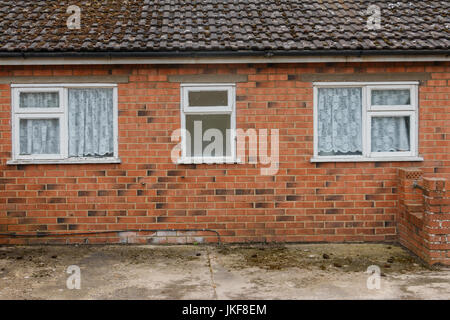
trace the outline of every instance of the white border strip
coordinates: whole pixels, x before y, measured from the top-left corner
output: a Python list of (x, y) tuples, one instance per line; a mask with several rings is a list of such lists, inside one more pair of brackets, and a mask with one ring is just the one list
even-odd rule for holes
[(0, 58), (0, 65), (92, 65), (97, 64), (102, 65), (125, 64), (219, 64), (240, 63), (244, 64), (249, 63), (316, 63), (339, 62), (410, 62), (433, 61), (450, 61), (450, 55), (438, 54), (436, 55), (385, 55), (363, 56), (301, 56), (253, 57), (217, 57), (181, 58), (120, 58), (116, 57), (110, 58)]
[(38, 88), (37, 90), (40, 88), (45, 88), (49, 87), (53, 88), (57, 87), (72, 88), (82, 87), (80, 88), (89, 87), (103, 87), (108, 88), (113, 87), (117, 87), (117, 84), (113, 83), (46, 83), (42, 84), (38, 83), (30, 84), (23, 84), (13, 83), (15, 84), (11, 84), (11, 88)]
[(313, 86), (328, 87), (342, 87), (363, 86), (384, 86), (382, 85), (391, 86), (396, 86), (415, 85), (419, 85), (419, 81), (401, 81), (381, 82), (365, 81), (359, 82), (355, 81), (351, 82), (346, 82), (340, 81), (342, 82), (313, 82)]

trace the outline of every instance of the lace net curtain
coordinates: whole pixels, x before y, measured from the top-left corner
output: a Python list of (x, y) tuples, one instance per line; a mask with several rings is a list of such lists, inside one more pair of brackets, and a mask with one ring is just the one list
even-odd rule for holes
[(372, 152), (393, 152), (410, 151), (409, 125), (409, 117), (372, 117), (371, 138), (371, 148)]
[[(358, 155), (362, 154), (362, 88), (320, 88), (318, 98), (318, 141), (319, 155)], [(410, 129), (409, 117), (373, 117), (371, 131), (371, 152), (389, 152), (410, 151), (410, 146), (409, 128)], [(408, 104), (410, 99), (409, 96), (409, 91), (391, 90), (384, 90), (377, 93), (374, 100), (379, 104)]]
[[(68, 133), (69, 157), (99, 157), (112, 156), (114, 152), (113, 109), (113, 90), (108, 88), (101, 88), (97, 89), (68, 89)], [(58, 119), (21, 119), (20, 124), (20, 154), (58, 154), (60, 151), (60, 124)], [(20, 99), (21, 107), (58, 107), (57, 96), (51, 94), (33, 93)]]
[(318, 100), (318, 142), (320, 155), (333, 155), (362, 154), (362, 88), (320, 88)]
[(372, 90), (371, 95), (371, 101), (372, 105), (392, 105), (390, 106), (399, 105), (409, 105), (411, 100), (410, 97), (410, 90)]
[(113, 93), (112, 89), (69, 89), (69, 96), (68, 117), (69, 121), (69, 157), (83, 157), (92, 156), (97, 157), (112, 156), (114, 148), (113, 125)]
[[(409, 117), (372, 117), (371, 136), (371, 148), (372, 152), (393, 152), (410, 151), (410, 135), (409, 137), (410, 128)], [(372, 92), (371, 101), (373, 105), (389, 105), (393, 106), (398, 105), (408, 105), (411, 103), (410, 90), (373, 90)]]
[(59, 154), (60, 150), (59, 119), (21, 119), (19, 123), (20, 155), (44, 154)]
[(20, 108), (59, 108), (59, 92), (21, 92), (20, 97)]

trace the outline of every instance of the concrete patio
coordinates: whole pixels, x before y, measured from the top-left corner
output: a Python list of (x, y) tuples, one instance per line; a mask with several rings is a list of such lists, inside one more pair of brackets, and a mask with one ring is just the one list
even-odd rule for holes
[[(428, 268), (401, 247), (389, 244), (289, 244), (285, 245), (232, 245), (136, 246), (124, 245), (102, 246), (0, 246), (0, 299), (450, 299), (450, 268)], [(367, 280), (370, 275), (366, 271), (370, 265), (379, 265), (381, 272), (381, 289), (367, 289)], [(72, 265), (79, 266), (81, 273), (81, 288), (69, 290), (66, 284), (68, 277), (67, 268)]]

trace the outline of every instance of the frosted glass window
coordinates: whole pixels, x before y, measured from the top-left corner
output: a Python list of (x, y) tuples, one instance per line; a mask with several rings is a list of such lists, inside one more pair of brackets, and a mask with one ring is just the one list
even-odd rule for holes
[(386, 105), (390, 105), (394, 106), (399, 105), (411, 105), (410, 89), (402, 90), (387, 89), (385, 90), (372, 90), (371, 101), (372, 105), (376, 105), (381, 106)]
[(403, 117), (372, 117), (371, 136), (371, 147), (372, 152), (404, 152), (410, 150), (410, 117), (407, 116)]
[[(186, 115), (186, 130), (190, 133), (191, 139), (190, 146), (191, 156), (213, 156), (215, 157), (230, 156), (231, 152), (230, 139), (230, 131), (226, 129), (231, 129), (231, 116), (226, 114), (222, 114), (220, 115)], [(217, 148), (210, 153), (208, 149), (204, 149), (209, 145), (214, 142), (218, 134), (220, 134), (222, 138), (222, 149)], [(208, 138), (208, 129), (215, 129), (218, 131), (209, 131), (212, 136), (204, 141), (203, 140), (206, 131)], [(194, 140), (197, 140), (201, 146), (201, 150), (195, 148)], [(199, 128), (197, 132), (201, 132), (201, 136), (197, 135), (194, 129), (195, 122)]]
[(59, 108), (59, 92), (21, 92), (19, 100), (20, 100), (19, 105), (20, 108)]
[(60, 154), (60, 128), (59, 119), (20, 119), (19, 124), (20, 146), (20, 155), (47, 154)]
[(362, 155), (362, 88), (320, 88), (318, 91), (318, 141), (319, 155), (325, 156), (336, 155)]
[(68, 106), (68, 119), (69, 123), (68, 127), (69, 143), (69, 157), (104, 157), (113, 156), (114, 152), (114, 137), (113, 114), (113, 89), (107, 88), (96, 88), (94, 89), (69, 89), (68, 97), (69, 101)]
[(188, 91), (189, 102), (189, 106), (194, 107), (219, 106), (228, 106), (228, 91)]

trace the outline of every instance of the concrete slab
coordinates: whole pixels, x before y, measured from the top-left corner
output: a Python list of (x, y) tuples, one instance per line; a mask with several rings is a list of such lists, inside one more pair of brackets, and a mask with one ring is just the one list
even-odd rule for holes
[[(450, 268), (428, 268), (401, 247), (384, 244), (288, 244), (284, 245), (246, 245), (208, 246), (204, 245), (162, 246), (135, 246), (125, 245), (103, 246), (14, 246), (0, 247), (0, 299), (450, 299)], [(371, 275), (365, 272), (370, 265), (378, 266), (381, 272), (379, 289), (368, 289), (367, 280)], [(80, 267), (81, 289), (68, 289), (67, 284), (68, 277), (74, 276), (66, 271), (71, 265)]]

